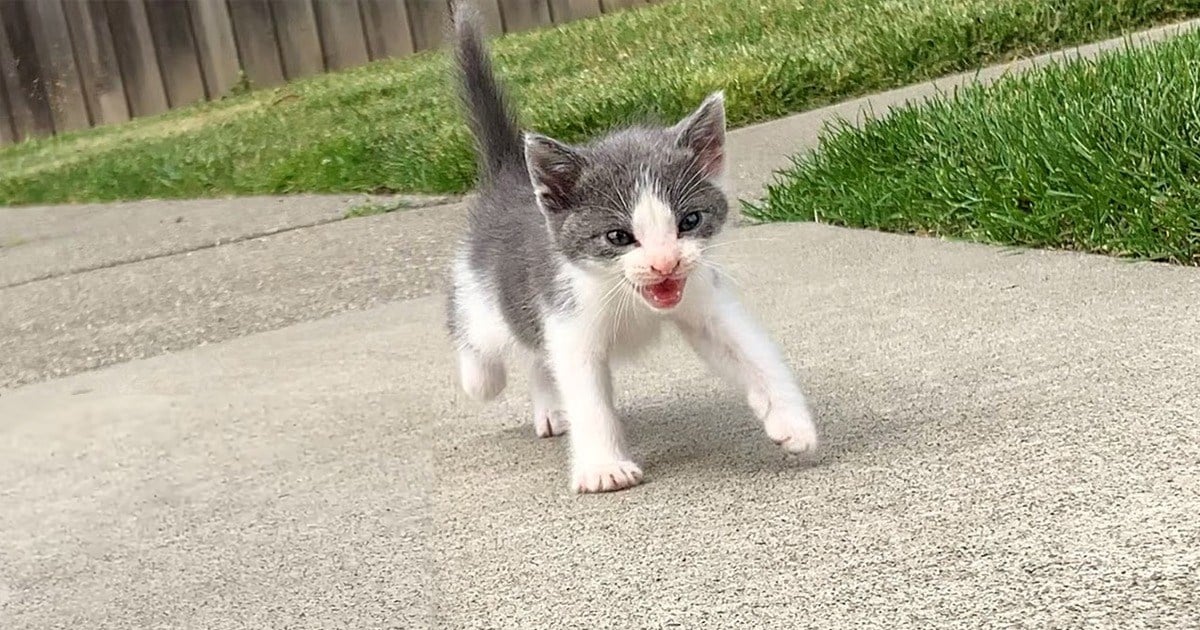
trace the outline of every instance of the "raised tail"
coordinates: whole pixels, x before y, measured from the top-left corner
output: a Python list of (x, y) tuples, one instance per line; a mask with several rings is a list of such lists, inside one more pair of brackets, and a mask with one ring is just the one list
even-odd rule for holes
[(486, 46), (477, 10), (470, 0), (455, 0), (454, 5), (454, 18), (455, 44), (460, 83), (460, 94), (467, 112), (469, 125), (475, 138), (481, 178), (490, 181), (507, 169), (524, 167), (524, 152), (519, 125), (495, 76)]

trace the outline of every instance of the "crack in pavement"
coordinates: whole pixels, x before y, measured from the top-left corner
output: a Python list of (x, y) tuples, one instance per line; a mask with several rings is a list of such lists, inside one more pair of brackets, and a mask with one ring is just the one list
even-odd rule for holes
[(132, 264), (183, 255), (227, 245), (231, 245), (246, 241), (274, 236), (292, 231), (316, 227), (345, 220), (345, 217), (331, 218), (238, 236), (161, 253), (117, 259), (104, 263), (71, 268), (5, 284), (0, 284), (0, 290), (15, 288), (61, 277), (75, 275)]

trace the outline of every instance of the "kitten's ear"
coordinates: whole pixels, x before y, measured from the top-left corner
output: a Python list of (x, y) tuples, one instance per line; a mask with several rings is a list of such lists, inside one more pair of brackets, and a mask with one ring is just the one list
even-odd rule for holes
[(545, 136), (532, 133), (525, 133), (525, 158), (529, 175), (540, 205), (545, 212), (550, 213), (564, 211), (569, 205), (569, 201), (580, 176), (585, 160), (577, 151), (567, 145)]
[(694, 153), (702, 173), (710, 179), (719, 177), (723, 172), (725, 164), (725, 136), (726, 126), (724, 96), (723, 91), (717, 91), (708, 96), (694, 112), (676, 125), (674, 129), (678, 135), (677, 143), (680, 147), (689, 149)]

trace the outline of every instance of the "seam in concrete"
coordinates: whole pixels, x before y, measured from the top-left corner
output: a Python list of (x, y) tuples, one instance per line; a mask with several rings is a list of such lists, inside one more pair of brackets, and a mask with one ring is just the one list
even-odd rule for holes
[[(218, 247), (262, 238), (266, 238), (295, 231), (317, 227), (353, 218), (364, 218), (344, 216), (356, 205), (350, 205), (345, 208), (342, 215), (308, 222), (259, 231), (228, 238), (219, 238), (213, 241), (170, 251), (116, 259), (101, 264), (83, 265), (45, 274), (6, 284), (0, 284), (0, 290), (15, 288), (42, 281), (148, 261), (189, 254)], [(423, 202), (405, 198), (405, 205), (401, 210), (414, 210), (453, 206), (461, 202), (467, 196), (447, 196), (431, 197)], [(375, 202), (375, 199), (368, 197), (363, 203)]]
[(243, 235), (226, 239), (218, 239), (212, 242), (172, 251), (120, 259), (101, 264), (80, 266), (63, 271), (30, 278), (12, 283), (0, 285), (0, 290), (19, 287), (42, 281), (137, 263), (193, 253), (218, 247), (315, 227), (344, 220), (344, 217), (335, 217), (326, 219)]

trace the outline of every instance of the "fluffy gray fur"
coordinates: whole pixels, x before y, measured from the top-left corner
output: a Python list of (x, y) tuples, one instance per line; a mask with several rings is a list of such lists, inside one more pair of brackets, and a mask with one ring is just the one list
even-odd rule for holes
[[(475, 12), (466, 2), (459, 2), (455, 10), (455, 43), (462, 97), (477, 147), (480, 185), (470, 211), (463, 252), (471, 268), (497, 298), (503, 314), (520, 343), (537, 350), (543, 343), (542, 315), (546, 307), (566, 309), (574, 307), (558, 273), (561, 264), (606, 264), (630, 248), (613, 245), (604, 236), (613, 229), (631, 230), (632, 207), (640, 182), (650, 182), (676, 214), (676, 221), (694, 210), (702, 213), (702, 222), (690, 237), (710, 239), (723, 228), (729, 211), (726, 198), (705, 173), (711, 155), (707, 149), (720, 145), (724, 135), (724, 109), (720, 98), (709, 98), (687, 119), (671, 127), (638, 126), (621, 129), (581, 146), (571, 146), (537, 134), (523, 134), (505, 94), (495, 77)], [(451, 292), (448, 328), (457, 337), (459, 332)]]

